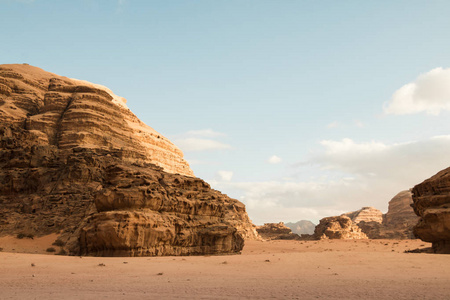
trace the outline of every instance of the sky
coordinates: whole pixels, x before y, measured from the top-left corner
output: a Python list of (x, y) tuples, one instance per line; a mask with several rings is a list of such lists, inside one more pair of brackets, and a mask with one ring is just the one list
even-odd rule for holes
[(266, 0), (190, 1), (83, 0), (73, 1), (27, 0), (0, 0), (0, 63), (28, 63), (50, 72), (107, 86), (116, 94), (126, 98), (128, 107), (143, 121), (168, 138), (181, 148), (195, 175), (209, 182), (211, 186), (244, 203), (254, 223), (307, 220), (317, 223), (321, 218), (372, 206), (386, 213), (389, 200), (402, 190), (407, 190), (450, 165), (450, 17), (450, 1), (270, 1)]

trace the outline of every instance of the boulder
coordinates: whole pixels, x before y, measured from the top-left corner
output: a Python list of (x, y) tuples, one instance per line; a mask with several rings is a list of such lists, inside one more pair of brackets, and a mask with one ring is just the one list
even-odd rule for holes
[(340, 216), (328, 217), (321, 219), (319, 224), (315, 227), (314, 237), (317, 239), (366, 239), (368, 238), (366, 234), (362, 232), (360, 228), (355, 224), (353, 224), (352, 220), (346, 216), (342, 215)]
[(269, 240), (275, 240), (279, 239), (284, 240), (289, 240), (298, 239), (300, 238), (298, 234), (294, 234), (289, 227), (285, 226), (283, 222), (278, 222), (280, 223), (266, 223), (262, 226), (257, 226), (256, 230), (257, 230), (258, 234), (264, 239)]

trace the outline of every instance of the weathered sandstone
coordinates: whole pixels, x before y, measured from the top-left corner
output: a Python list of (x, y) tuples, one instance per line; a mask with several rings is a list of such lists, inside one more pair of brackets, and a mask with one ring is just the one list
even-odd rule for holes
[(256, 230), (257, 230), (258, 234), (264, 239), (269, 240), (274, 240), (279, 239), (286, 240), (299, 239), (299, 235), (292, 233), (291, 229), (289, 227), (285, 226), (283, 222), (278, 222), (280, 223), (266, 223), (262, 226), (257, 226)]
[(314, 237), (317, 239), (366, 239), (368, 238), (365, 233), (363, 233), (359, 227), (355, 223), (354, 225), (352, 221), (349, 217), (343, 215), (341, 216), (327, 217), (320, 220), (320, 223), (315, 227)]
[(343, 214), (342, 215), (342, 216), (346, 216), (350, 218), (354, 224), (358, 224), (358, 223), (363, 221), (366, 222), (375, 222), (382, 223), (383, 219), (383, 215), (381, 211), (372, 207), (364, 207), (359, 210)]
[(194, 177), (180, 150), (160, 134), (140, 121), (126, 106), (124, 99), (115, 95), (105, 87), (56, 75), (28, 65), (0, 65), (0, 236), (26, 232), (38, 236), (53, 233), (60, 234), (59, 240), (71, 254), (80, 255), (136, 256), (151, 255), (180, 255), (236, 253), (242, 249), (245, 238), (255, 238), (257, 234), (254, 226), (249, 219), (242, 203), (212, 189), (206, 182)]
[(436, 253), (450, 253), (450, 167), (439, 172), (435, 175), (421, 183), (417, 185), (412, 189), (413, 199), (413, 207), (416, 214), (421, 217), (414, 229), (414, 234), (421, 239), (427, 242), (431, 242)]

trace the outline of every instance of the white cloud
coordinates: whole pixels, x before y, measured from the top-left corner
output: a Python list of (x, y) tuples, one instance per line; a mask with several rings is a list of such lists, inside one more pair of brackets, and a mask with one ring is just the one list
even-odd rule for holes
[(231, 149), (232, 147), (228, 144), (218, 141), (217, 138), (225, 136), (225, 134), (208, 129), (204, 129), (200, 130), (191, 130), (179, 135), (173, 137), (172, 140), (183, 152), (195, 152), (213, 150)]
[(186, 138), (182, 139), (178, 139), (173, 142), (184, 152), (204, 151), (211, 150), (230, 149), (231, 147), (230, 145), (213, 140), (209, 139), (193, 138)]
[(231, 181), (231, 180), (233, 176), (233, 172), (231, 171), (225, 171), (221, 170), (223, 171), (218, 171), (217, 173), (217, 177), (218, 177), (220, 181)]
[(275, 155), (271, 156), (267, 161), (268, 163), (273, 164), (277, 164), (281, 162), (282, 160), (281, 158)]
[(354, 123), (356, 127), (363, 128), (364, 127), (364, 123), (359, 120), (354, 120)]
[(450, 110), (450, 68), (445, 69), (441, 68), (436, 68), (426, 73), (421, 75), (414, 81), (403, 86), (394, 93), (390, 101), (384, 104), (383, 108), (385, 114), (394, 114), (398, 115), (411, 114), (423, 112), (434, 115), (438, 115), (441, 111)]
[(336, 122), (329, 123), (327, 126), (327, 128), (331, 128), (329, 129), (334, 128), (335, 128), (339, 126), (339, 123), (335, 121)]
[(200, 130), (191, 130), (186, 133), (186, 135), (191, 136), (210, 137), (208, 138), (214, 137), (225, 136), (225, 134), (223, 133), (218, 132), (214, 131), (211, 129), (204, 129)]
[(391, 178), (395, 180), (403, 180), (405, 183), (409, 178), (413, 184), (417, 180), (423, 179), (437, 171), (450, 165), (450, 152), (447, 151), (450, 146), (450, 136), (437, 136), (426, 140), (409, 142), (394, 144), (386, 144), (374, 141), (363, 143), (357, 143), (349, 139), (344, 139), (340, 141), (333, 141), (325, 140), (320, 143), (325, 148), (323, 152), (314, 156), (311, 161), (319, 165), (324, 169), (336, 170), (363, 176), (370, 174), (370, 176), (381, 176), (386, 179)]

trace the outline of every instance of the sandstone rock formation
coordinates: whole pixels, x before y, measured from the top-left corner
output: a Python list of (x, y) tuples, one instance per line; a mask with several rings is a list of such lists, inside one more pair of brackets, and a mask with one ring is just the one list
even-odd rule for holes
[(300, 235), (305, 234), (311, 235), (315, 232), (314, 231), (316, 225), (310, 221), (308, 220), (302, 220), (295, 223), (291, 223), (289, 222), (284, 224), (291, 229), (293, 233)]
[(403, 191), (399, 193), (389, 201), (388, 213), (384, 214), (380, 211), (372, 207), (364, 207), (361, 209), (356, 211), (343, 214), (342, 216), (347, 216), (371, 239), (409, 239), (414, 238), (412, 230), (418, 219), (411, 206), (412, 202), (412, 196), (410, 191)]
[(248, 218), (243, 204), (212, 189), (202, 180), (194, 177), (180, 150), (164, 137), (143, 123), (126, 107), (124, 99), (115, 95), (105, 87), (56, 75), (28, 65), (0, 65), (0, 235), (14, 234), (25, 232), (39, 236), (58, 232), (60, 240), (72, 255), (124, 255), (129, 256), (152, 255), (179, 255), (237, 253), (243, 248), (244, 238), (256, 237), (256, 230)]
[(357, 224), (360, 222), (375, 222), (382, 223), (383, 219), (383, 215), (381, 211), (372, 207), (364, 207), (359, 210), (343, 214), (343, 216), (347, 216), (351, 219), (353, 223)]
[(341, 216), (328, 217), (321, 219), (319, 224), (315, 227), (314, 237), (317, 239), (366, 239), (368, 238), (355, 223), (354, 225), (352, 221), (348, 216), (341, 215)]
[(264, 239), (269, 240), (274, 240), (278, 239), (285, 240), (300, 239), (299, 235), (292, 233), (291, 229), (286, 226), (285, 226), (283, 222), (278, 222), (280, 223), (266, 223), (262, 226), (257, 226), (256, 230), (257, 230), (258, 234)]
[(414, 238), (413, 227), (418, 223), (419, 219), (416, 215), (411, 205), (413, 204), (412, 193), (409, 191), (402, 191), (390, 200), (389, 204), (388, 211), (385, 216), (383, 223), (384, 227), (384, 235), (386, 239), (390, 237), (399, 239)]
[(427, 242), (431, 242), (433, 246), (433, 250), (437, 253), (450, 253), (450, 167), (439, 172), (435, 175), (421, 183), (415, 186), (412, 190), (415, 213), (420, 216), (420, 220), (414, 228), (414, 234), (421, 239)]

